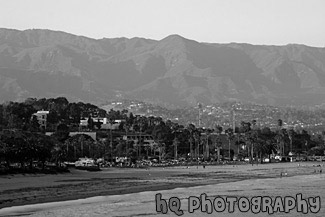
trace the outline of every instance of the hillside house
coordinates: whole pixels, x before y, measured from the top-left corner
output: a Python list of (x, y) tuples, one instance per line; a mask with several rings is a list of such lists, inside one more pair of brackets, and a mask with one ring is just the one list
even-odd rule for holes
[(49, 115), (49, 111), (45, 111), (44, 110), (40, 111), (36, 111), (38, 112), (33, 114), (35, 116), (36, 116), (37, 119), (40, 126), (40, 128), (45, 129), (46, 129), (47, 123), (47, 116)]

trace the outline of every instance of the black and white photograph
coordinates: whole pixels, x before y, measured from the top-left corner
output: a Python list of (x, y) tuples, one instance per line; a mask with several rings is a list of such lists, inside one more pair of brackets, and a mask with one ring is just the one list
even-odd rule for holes
[(94, 217), (235, 216), (320, 217), (325, 216), (325, 121), (325, 0), (0, 0), (0, 216), (57, 217)]

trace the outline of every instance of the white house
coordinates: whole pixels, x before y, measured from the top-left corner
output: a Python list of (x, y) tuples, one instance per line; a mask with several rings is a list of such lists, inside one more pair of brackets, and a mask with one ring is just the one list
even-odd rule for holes
[[(110, 124), (108, 119), (106, 118), (92, 118), (92, 119), (94, 123), (94, 124), (98, 122), (98, 121), (101, 122), (101, 129), (118, 129), (119, 125), (125, 120), (115, 120), (115, 123), (114, 124)], [(80, 127), (88, 127), (88, 118), (80, 120)]]
[(44, 110), (40, 111), (36, 111), (38, 112), (33, 114), (35, 116), (36, 116), (39, 123), (40, 127), (46, 129), (47, 123), (47, 117), (49, 113), (49, 111), (45, 111)]

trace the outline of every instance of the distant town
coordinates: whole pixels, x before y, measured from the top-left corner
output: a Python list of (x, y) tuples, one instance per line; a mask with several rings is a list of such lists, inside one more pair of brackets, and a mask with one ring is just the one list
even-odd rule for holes
[[(212, 105), (204, 105), (202, 104), (200, 120), (201, 127), (212, 128), (217, 123), (224, 128), (228, 128), (234, 126), (239, 127), (241, 121), (247, 121), (256, 120), (258, 125), (261, 127), (269, 127), (272, 129), (277, 128), (277, 124), (276, 120), (280, 119), (283, 120), (283, 127), (288, 129), (293, 128), (297, 130), (305, 129), (313, 133), (321, 133), (321, 131), (325, 129), (325, 110), (317, 107), (278, 107), (267, 105), (260, 105), (251, 103), (231, 102), (225, 102)], [(184, 125), (191, 123), (198, 124), (198, 108), (194, 107), (174, 109), (168, 109), (162, 106), (134, 100), (115, 100), (104, 105), (103, 108), (108, 109), (115, 109), (120, 110), (124, 109), (143, 116), (157, 116), (167, 120), (171, 120)]]

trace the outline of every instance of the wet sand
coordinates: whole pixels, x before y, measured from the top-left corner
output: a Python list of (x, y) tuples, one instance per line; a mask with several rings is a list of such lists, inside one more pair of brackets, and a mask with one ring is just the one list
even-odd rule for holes
[[(224, 183), (232, 183), (227, 187), (234, 188), (236, 184), (242, 181), (254, 184), (254, 180), (258, 180), (281, 179), (285, 184), (288, 180), (288, 185), (290, 185), (290, 180), (298, 180), (298, 178), (307, 175), (320, 177), (319, 171), (323, 168), (323, 163), (307, 162), (300, 163), (285, 163), (254, 165), (241, 165), (207, 166), (206, 168), (193, 166), (188, 168), (184, 167), (157, 168), (143, 169), (125, 169), (109, 168), (99, 172), (92, 172), (73, 170), (69, 174), (49, 175), (13, 175), (0, 177), (0, 208), (7, 207), (30, 204), (35, 204), (56, 201), (63, 201), (103, 195), (119, 195), (150, 191), (160, 191), (170, 189), (209, 185), (214, 185)], [(318, 194), (317, 188), (312, 190), (309, 194)], [(315, 166), (320, 164), (322, 167)], [(292, 193), (292, 190), (287, 194)]]

